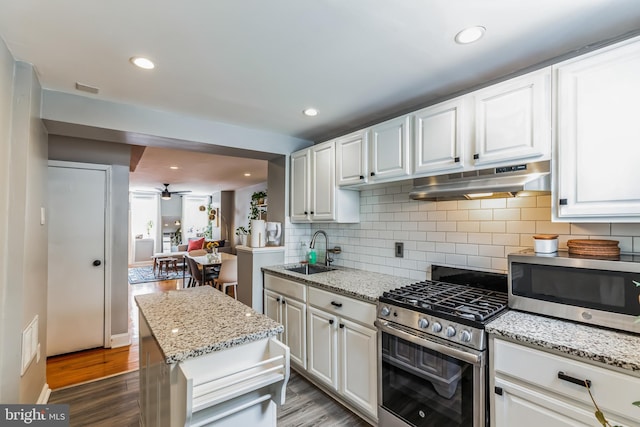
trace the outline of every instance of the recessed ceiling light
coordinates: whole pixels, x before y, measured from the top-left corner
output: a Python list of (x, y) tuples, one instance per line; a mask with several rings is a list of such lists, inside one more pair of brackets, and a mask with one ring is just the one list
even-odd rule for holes
[(147, 69), (151, 69), (155, 68), (155, 64), (150, 60), (146, 58), (142, 57), (131, 57), (130, 60), (131, 63), (140, 68)]
[(463, 44), (467, 44), (472, 43), (482, 38), (487, 28), (480, 26), (473, 26), (475, 27), (470, 27), (463, 30), (456, 34), (455, 39), (456, 43)]
[(305, 116), (312, 117), (317, 116), (318, 114), (318, 110), (314, 108), (308, 108), (302, 111)]
[(247, 177), (251, 176), (251, 173), (244, 173), (244, 176)]
[(170, 166), (170, 169), (175, 170), (179, 169), (179, 167), (177, 166)]

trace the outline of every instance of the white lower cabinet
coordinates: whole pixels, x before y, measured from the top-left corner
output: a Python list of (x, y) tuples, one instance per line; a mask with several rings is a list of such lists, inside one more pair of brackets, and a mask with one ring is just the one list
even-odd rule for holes
[(490, 340), (492, 352), (490, 380), (491, 422), (492, 427), (513, 426), (525, 427), (552, 426), (556, 427), (573, 426), (595, 426), (599, 424), (594, 414), (595, 409), (585, 386), (578, 383), (589, 379), (591, 393), (608, 420), (613, 425), (626, 426), (639, 426), (640, 410), (631, 403), (638, 399), (640, 391), (640, 378), (624, 374), (564, 357), (492, 337)]
[(308, 327), (308, 352), (309, 356), (308, 373), (331, 389), (370, 418), (377, 419), (377, 333), (373, 325), (376, 307), (372, 304), (313, 288), (309, 288)]
[(306, 323), (307, 319), (306, 310), (306, 285), (278, 277), (265, 274), (264, 287), (265, 285), (264, 298), (265, 315), (284, 325), (284, 330), (279, 339), (290, 348), (290, 359), (293, 364), (306, 370), (307, 364)]

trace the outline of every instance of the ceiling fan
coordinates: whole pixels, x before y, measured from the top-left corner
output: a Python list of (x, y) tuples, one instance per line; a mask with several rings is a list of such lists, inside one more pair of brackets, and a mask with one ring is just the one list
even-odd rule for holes
[(168, 186), (171, 184), (163, 184), (165, 188), (163, 189), (157, 188), (157, 190), (161, 192), (161, 198), (164, 200), (170, 200), (172, 195), (175, 194), (180, 194), (189, 193), (192, 191), (172, 191), (174, 192), (169, 191)]

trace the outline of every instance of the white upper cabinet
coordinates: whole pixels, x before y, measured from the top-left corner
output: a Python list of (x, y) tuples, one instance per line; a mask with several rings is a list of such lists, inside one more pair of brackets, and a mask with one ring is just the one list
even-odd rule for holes
[(368, 130), (361, 130), (335, 140), (336, 148), (336, 164), (337, 182), (339, 186), (347, 185), (362, 184), (367, 182), (368, 170)]
[(421, 174), (463, 168), (466, 163), (465, 153), (470, 145), (471, 141), (470, 128), (470, 115), (468, 98), (461, 97), (420, 110), (413, 114), (414, 118), (414, 174)]
[(555, 169), (557, 190), (553, 200), (554, 220), (598, 222), (640, 222), (640, 133), (638, 122), (638, 102), (640, 98), (640, 39), (636, 38), (560, 63), (553, 67), (557, 86), (557, 160)]
[(310, 201), (309, 195), (310, 187), (310, 158), (311, 154), (309, 150), (304, 150), (291, 154), (291, 181), (290, 185), (291, 197), (291, 221), (308, 221), (310, 208), (309, 209)]
[(369, 144), (369, 156), (370, 160), (369, 181), (374, 182), (384, 181), (393, 178), (409, 176), (411, 172), (410, 157), (411, 147), (410, 134), (411, 116), (407, 115), (378, 124), (370, 129)]
[(335, 148), (335, 141), (332, 140), (292, 154), (291, 159), (291, 222), (298, 222), (331, 221), (340, 222), (359, 222), (359, 192), (350, 190), (341, 190), (336, 187), (336, 178), (335, 167), (336, 163)]
[(473, 163), (477, 166), (491, 165), (514, 161), (529, 160), (533, 161), (550, 159), (551, 147), (551, 95), (550, 68), (546, 68), (499, 83), (473, 93), (475, 108), (475, 149), (473, 153)]

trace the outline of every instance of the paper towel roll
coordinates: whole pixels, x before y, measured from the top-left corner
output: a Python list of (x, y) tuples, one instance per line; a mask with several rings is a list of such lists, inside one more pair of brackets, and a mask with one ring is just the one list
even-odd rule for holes
[(251, 247), (264, 247), (266, 244), (266, 229), (264, 220), (251, 220)]

